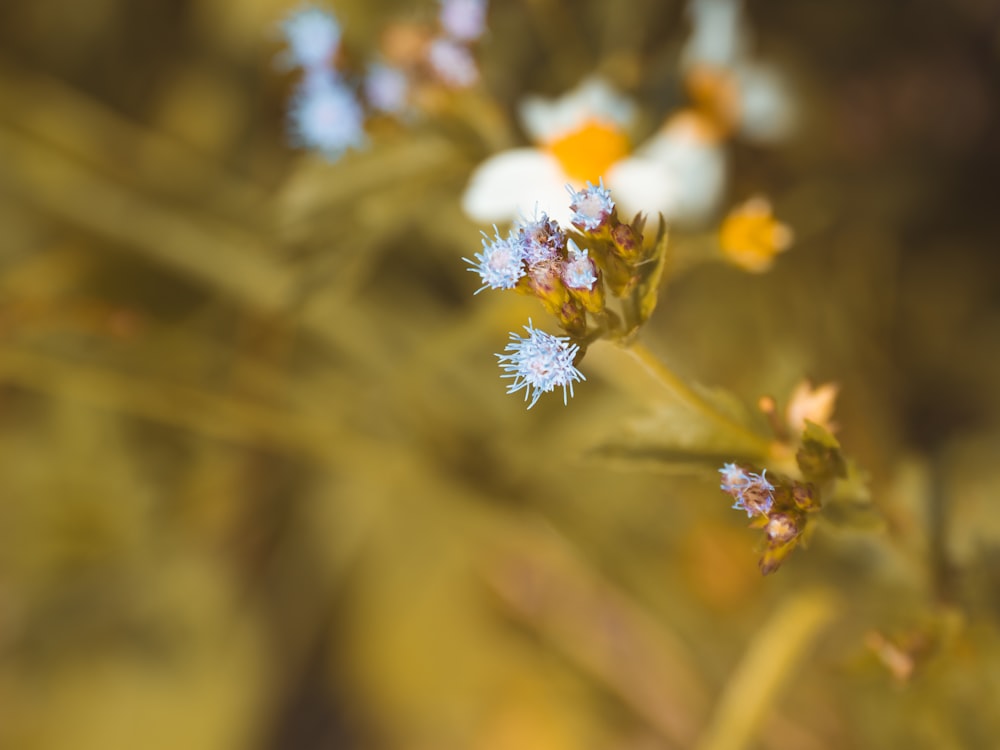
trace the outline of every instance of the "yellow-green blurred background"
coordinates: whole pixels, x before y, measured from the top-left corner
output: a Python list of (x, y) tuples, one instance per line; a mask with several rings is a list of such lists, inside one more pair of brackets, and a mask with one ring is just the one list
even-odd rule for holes
[[(685, 378), (731, 390), (751, 405), (764, 393), (782, 400), (803, 377), (842, 384), (836, 419), (844, 448), (868, 471), (878, 524), (823, 530), (773, 577), (759, 577), (754, 535), (716, 487), (720, 456), (697, 457), (680, 469), (655, 451), (617, 450), (650, 396), (613, 350), (588, 353), (577, 395), (567, 408), (551, 395), (530, 411), (504, 392), (492, 353), (540, 307), (516, 295), (480, 294), (460, 258), (478, 250), (480, 227), (463, 217), (458, 201), (471, 169), (493, 151), (524, 142), (513, 112), (525, 93), (559, 94), (598, 69), (627, 89), (652, 124), (682, 100), (676, 61), (687, 27), (682, 3), (649, 1), (494, 0), (480, 54), (484, 83), (428, 117), (372, 133), (372, 147), (334, 164), (286, 145), (285, 112), (294, 77), (276, 67), (277, 25), (295, 6), (278, 0), (8, 0), (0, 5), (0, 748), (15, 750), (70, 748), (529, 750), (704, 748), (987, 748), (1000, 738), (1000, 273), (996, 175), (1000, 172), (1000, 5), (995, 0), (748, 3), (756, 49), (793, 75), (804, 121), (795, 137), (771, 149), (734, 143), (727, 205), (762, 192), (796, 233), (798, 243), (764, 276), (711, 263), (672, 282), (641, 339)], [(391, 20), (434, 18), (434, 3), (335, 1), (350, 55), (365, 57)]]

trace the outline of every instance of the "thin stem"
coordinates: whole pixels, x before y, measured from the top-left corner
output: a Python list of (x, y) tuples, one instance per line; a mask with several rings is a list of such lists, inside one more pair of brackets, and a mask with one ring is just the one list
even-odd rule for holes
[(759, 631), (729, 681), (719, 701), (713, 718), (697, 746), (698, 750), (738, 750), (753, 745), (759, 730), (780, 694), (824, 629), (838, 614), (840, 603), (834, 594), (823, 589), (799, 593), (784, 604)]
[(769, 455), (771, 451), (771, 442), (764, 437), (743, 425), (718, 409), (689, 386), (641, 343), (636, 342), (626, 347), (626, 351), (638, 362), (663, 386), (670, 391), (684, 404), (748, 444), (762, 457)]

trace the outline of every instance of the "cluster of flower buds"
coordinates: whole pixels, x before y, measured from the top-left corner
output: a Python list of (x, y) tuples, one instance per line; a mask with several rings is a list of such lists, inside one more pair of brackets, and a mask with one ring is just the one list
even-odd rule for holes
[(408, 116), (421, 90), (434, 85), (455, 89), (471, 86), (480, 78), (471, 46), (485, 31), (487, 0), (441, 0), (436, 31), (399, 24), (384, 35), (382, 55), (355, 76), (341, 73), (341, 28), (333, 14), (319, 7), (307, 6), (295, 12), (282, 23), (281, 29), (287, 45), (281, 61), (288, 67), (302, 69), (303, 76), (294, 93), (289, 114), (291, 137), (296, 145), (319, 151), (332, 161), (339, 159), (347, 150), (363, 148), (367, 141), (365, 133), (366, 120), (370, 115)]
[[(655, 288), (661, 263), (650, 263), (656, 256), (661, 262), (666, 243), (648, 247), (644, 244), (642, 216), (629, 225), (620, 221), (610, 193), (600, 181), (577, 191), (569, 187), (570, 226), (564, 227), (544, 213), (517, 223), (505, 236), (494, 226), (493, 237), (483, 233), (482, 250), (471, 259), (463, 258), (482, 281), (480, 289), (513, 290), (536, 297), (568, 336), (559, 338), (566, 353), (572, 348), (572, 357), (559, 359), (567, 366), (581, 359), (588, 343), (602, 337), (624, 337), (633, 332), (652, 310), (652, 305), (639, 299), (644, 280)], [(549, 380), (532, 381), (538, 371), (553, 371), (547, 360), (543, 368), (537, 358), (521, 355), (516, 359), (500, 354), (502, 366), (516, 377), (510, 393), (528, 384), (535, 388), (529, 407), (537, 401), (538, 394), (583, 378), (577, 371), (562, 370), (548, 389)], [(608, 307), (609, 296), (620, 300), (621, 315)], [(529, 327), (529, 338), (540, 333)]]
[(759, 474), (751, 472), (734, 463), (726, 463), (719, 471), (722, 478), (720, 489), (734, 499), (733, 508), (745, 511), (750, 519), (750, 527), (763, 529), (765, 534), (764, 551), (759, 564), (764, 575), (774, 572), (802, 539), (809, 524), (809, 515), (821, 508), (816, 486), (785, 478), (776, 479), (773, 483), (766, 478), (766, 469)]

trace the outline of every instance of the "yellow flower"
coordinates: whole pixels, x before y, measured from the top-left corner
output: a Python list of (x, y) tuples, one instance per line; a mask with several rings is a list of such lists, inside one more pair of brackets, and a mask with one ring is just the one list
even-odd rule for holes
[(774, 219), (769, 201), (761, 197), (754, 197), (732, 210), (722, 224), (719, 237), (723, 255), (730, 262), (748, 271), (756, 273), (762, 272), (770, 268), (776, 255), (789, 247), (793, 238), (792, 230)]

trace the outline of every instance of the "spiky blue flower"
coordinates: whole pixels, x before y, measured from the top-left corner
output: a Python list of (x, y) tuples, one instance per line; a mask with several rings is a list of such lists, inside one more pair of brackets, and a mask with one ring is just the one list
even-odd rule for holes
[(474, 259), (462, 258), (473, 267), (468, 270), (479, 274), (484, 285), (475, 292), (475, 295), (487, 288), (496, 289), (510, 289), (516, 286), (517, 282), (526, 274), (524, 245), (512, 234), (505, 238), (501, 237), (495, 224), (494, 227), (495, 238), (491, 239), (483, 232), (483, 251), (474, 255)]
[(290, 123), (291, 137), (296, 144), (321, 151), (329, 160), (337, 160), (349, 148), (362, 148), (366, 142), (364, 130), (364, 113), (353, 91), (342, 81), (332, 73), (315, 71), (306, 77), (293, 98), (290, 113)]
[(591, 291), (597, 281), (596, 266), (594, 261), (588, 257), (588, 249), (581, 250), (571, 237), (567, 242), (568, 259), (563, 266), (562, 271), (563, 283), (570, 289)]
[(610, 191), (604, 188), (602, 178), (596, 187), (588, 181), (586, 187), (580, 191), (574, 191), (571, 185), (565, 186), (571, 197), (570, 209), (574, 212), (571, 219), (573, 225), (583, 231), (596, 231), (605, 225), (615, 208), (615, 204), (611, 198)]
[(750, 485), (751, 481), (750, 475), (741, 467), (734, 463), (725, 463), (722, 468), (718, 470), (722, 477), (720, 487), (723, 491), (735, 495)]
[(736, 500), (732, 508), (746, 511), (749, 518), (758, 515), (766, 516), (771, 510), (774, 499), (772, 494), (775, 488), (771, 483), (766, 480), (766, 468), (761, 474), (747, 473), (748, 483), (735, 493), (731, 492)]
[(531, 221), (523, 220), (515, 231), (525, 250), (525, 259), (529, 267), (556, 261), (566, 245), (566, 237), (556, 221), (549, 218), (543, 211), (540, 216), (536, 215)]
[(316, 7), (305, 7), (295, 12), (284, 21), (281, 28), (289, 47), (287, 55), (290, 63), (307, 69), (315, 69), (327, 65), (335, 55), (341, 41), (341, 31), (339, 23), (330, 12)]
[(500, 366), (505, 373), (501, 378), (513, 378), (506, 392), (510, 394), (525, 390), (525, 401), (529, 401), (528, 409), (533, 407), (542, 393), (550, 392), (559, 387), (563, 388), (564, 404), (567, 404), (567, 388), (569, 397), (573, 395), (573, 383), (584, 380), (585, 376), (572, 364), (579, 350), (579, 345), (569, 343), (570, 337), (558, 337), (533, 328), (531, 319), (525, 328), (529, 336), (522, 337), (512, 332), (504, 354), (497, 354)]

